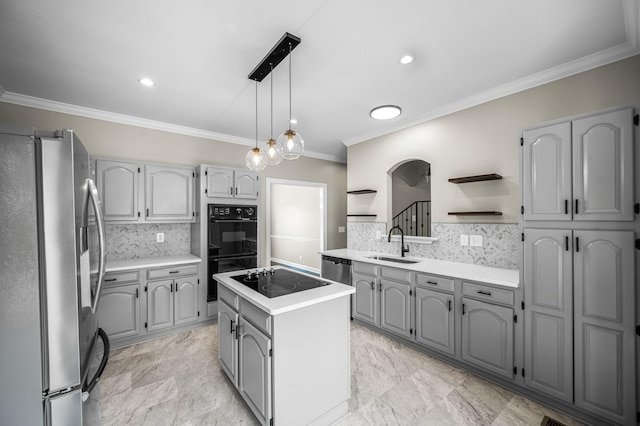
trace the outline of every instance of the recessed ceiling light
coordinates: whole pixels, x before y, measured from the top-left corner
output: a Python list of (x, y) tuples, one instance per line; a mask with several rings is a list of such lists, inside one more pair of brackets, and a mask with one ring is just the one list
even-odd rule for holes
[(142, 77), (138, 79), (138, 81), (139, 83), (147, 87), (151, 87), (155, 86), (155, 84), (150, 78), (146, 77)]
[(399, 63), (405, 65), (410, 63), (413, 62), (414, 58), (414, 56), (410, 54), (405, 54), (399, 58)]
[(375, 108), (370, 111), (370, 115), (373, 119), (380, 120), (386, 120), (398, 117), (401, 113), (401, 108), (397, 106), (393, 105), (384, 105)]

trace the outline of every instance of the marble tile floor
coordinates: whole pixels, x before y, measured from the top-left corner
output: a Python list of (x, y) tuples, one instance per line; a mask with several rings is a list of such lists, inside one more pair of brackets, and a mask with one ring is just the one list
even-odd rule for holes
[[(540, 425), (545, 414), (568, 425), (581, 425), (572, 419), (474, 375), (387, 338), (352, 322), (351, 332), (352, 372), (349, 414), (339, 421), (339, 426), (356, 425), (497, 425), (501, 426)], [(257, 423), (225, 377), (218, 364), (217, 336), (218, 329), (217, 324), (114, 350), (101, 380), (99, 397), (102, 425), (154, 425), (198, 426), (203, 425), (253, 425)]]

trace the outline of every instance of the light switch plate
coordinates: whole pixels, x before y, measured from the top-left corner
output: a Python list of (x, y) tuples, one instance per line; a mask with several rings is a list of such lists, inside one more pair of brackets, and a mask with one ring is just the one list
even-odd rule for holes
[(163, 243), (165, 241), (164, 237), (164, 233), (157, 233), (156, 236), (156, 242), (159, 243)]
[(461, 234), (460, 237), (460, 245), (464, 246), (468, 246), (469, 244), (469, 236), (465, 234)]
[(470, 246), (482, 247), (483, 245), (482, 239), (482, 235), (470, 235)]

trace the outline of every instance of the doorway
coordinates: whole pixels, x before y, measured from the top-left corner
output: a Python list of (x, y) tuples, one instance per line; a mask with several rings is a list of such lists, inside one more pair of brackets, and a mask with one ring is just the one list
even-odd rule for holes
[(281, 265), (317, 274), (320, 274), (320, 256), (318, 252), (326, 249), (326, 195), (327, 185), (322, 183), (266, 178), (266, 265)]

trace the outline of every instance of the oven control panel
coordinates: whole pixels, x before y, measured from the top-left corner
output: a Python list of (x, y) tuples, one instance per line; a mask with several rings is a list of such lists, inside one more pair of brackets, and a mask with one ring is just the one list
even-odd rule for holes
[(257, 220), (257, 206), (253, 205), (229, 205), (209, 204), (209, 220)]

